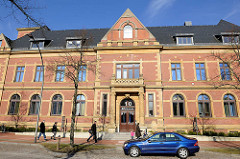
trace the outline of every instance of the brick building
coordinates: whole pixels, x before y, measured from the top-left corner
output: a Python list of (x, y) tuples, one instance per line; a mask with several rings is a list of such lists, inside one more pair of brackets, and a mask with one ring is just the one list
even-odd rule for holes
[[(197, 117), (198, 125), (200, 129), (204, 128), (208, 130), (223, 131), (240, 131), (240, 111), (239, 102), (240, 94), (235, 88), (228, 86), (220, 87), (216, 89), (213, 84), (215, 81), (230, 82), (235, 81), (226, 65), (212, 56), (212, 52), (234, 54), (231, 43), (232, 39), (239, 41), (240, 26), (221, 20), (217, 25), (195, 26), (190, 22), (185, 22), (183, 26), (157, 27), (145, 27), (128, 8), (110, 29), (67, 30), (53, 31), (46, 27), (38, 28), (19, 28), (17, 40), (9, 40), (4, 34), (0, 34), (0, 98), (1, 102), (0, 109), (0, 121), (9, 125), (14, 125), (14, 116), (20, 116), (19, 124), (33, 127), (36, 122), (37, 107), (40, 102), (40, 96), (43, 74), (39, 52), (42, 53), (44, 66), (48, 65), (50, 60), (61, 58), (67, 53), (77, 58), (80, 49), (83, 43), (83, 31), (85, 36), (84, 41), (91, 39), (87, 48), (83, 49), (84, 58), (87, 62), (79, 73), (79, 85), (76, 115), (76, 129), (87, 130), (90, 126), (93, 120), (97, 120), (99, 126), (104, 126), (105, 131), (114, 132), (124, 132), (133, 130), (137, 121), (142, 129), (147, 128), (151, 130), (161, 130), (165, 129), (171, 131), (181, 130), (185, 131), (193, 129), (193, 118)], [(45, 121), (49, 127), (56, 121), (61, 123), (63, 118), (66, 119), (69, 127), (73, 100), (74, 86), (71, 80), (63, 76), (67, 68), (63, 65), (56, 64), (56, 70), (53, 75), (44, 67), (44, 86), (40, 111), (40, 119)], [(94, 65), (94, 69), (89, 69), (90, 65)], [(34, 38), (28, 36), (29, 32)]]

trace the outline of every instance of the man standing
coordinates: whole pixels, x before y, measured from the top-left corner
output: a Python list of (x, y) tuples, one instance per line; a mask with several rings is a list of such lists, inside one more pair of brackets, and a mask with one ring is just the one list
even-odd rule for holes
[(56, 140), (55, 137), (57, 133), (57, 122), (55, 122), (52, 129), (53, 136), (51, 136), (51, 140), (53, 138), (55, 140)]
[(89, 141), (92, 136), (93, 136), (93, 137), (95, 141), (96, 144), (97, 142), (96, 129), (96, 121), (92, 124), (91, 129), (92, 132), (91, 136), (87, 139), (87, 143)]
[(141, 129), (140, 131), (139, 123), (137, 123), (136, 127), (135, 134), (137, 138), (140, 138), (141, 134)]
[(44, 139), (45, 140), (46, 140), (45, 129), (45, 120), (43, 120), (40, 125), (40, 134), (39, 132), (38, 141), (41, 136), (43, 133)]

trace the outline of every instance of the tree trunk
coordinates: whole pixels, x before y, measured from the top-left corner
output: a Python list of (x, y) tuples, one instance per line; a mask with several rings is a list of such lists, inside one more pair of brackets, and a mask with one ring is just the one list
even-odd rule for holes
[(75, 85), (74, 97), (73, 102), (72, 114), (71, 121), (70, 136), (70, 144), (73, 148), (74, 144), (74, 131), (75, 123), (76, 111), (76, 107), (77, 95), (78, 85)]

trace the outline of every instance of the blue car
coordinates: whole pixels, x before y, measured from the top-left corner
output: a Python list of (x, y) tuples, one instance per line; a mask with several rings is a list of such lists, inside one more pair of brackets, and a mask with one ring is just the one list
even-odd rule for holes
[(187, 158), (191, 153), (191, 155), (199, 151), (200, 149), (198, 145), (198, 140), (194, 138), (189, 138), (174, 132), (160, 132), (153, 135), (148, 138), (142, 139), (144, 138), (134, 139), (128, 140), (124, 142), (123, 148), (124, 152), (126, 155), (130, 155), (132, 157), (137, 157), (142, 154), (174, 154), (178, 155), (181, 159)]

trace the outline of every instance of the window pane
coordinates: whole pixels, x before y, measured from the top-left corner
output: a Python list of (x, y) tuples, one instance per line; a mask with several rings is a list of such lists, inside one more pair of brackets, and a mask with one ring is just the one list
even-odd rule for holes
[(121, 79), (121, 70), (117, 70), (117, 79)]
[(178, 69), (177, 72), (177, 80), (181, 80), (181, 70)]
[(135, 79), (139, 78), (139, 69), (135, 69), (134, 72), (134, 78), (137, 78)]
[(197, 80), (201, 80), (201, 76), (200, 71), (199, 69), (196, 70)]
[(230, 115), (232, 116), (236, 116), (235, 104), (234, 103), (230, 103)]
[(132, 27), (130, 25), (126, 25), (124, 28), (124, 38), (132, 38)]
[(201, 75), (202, 79), (202, 80), (206, 80), (205, 71), (205, 69), (202, 69), (201, 72), (202, 77)]
[(204, 115), (203, 112), (203, 107), (202, 103), (200, 103), (198, 104), (199, 108), (199, 116), (203, 116)]
[(133, 123), (134, 121), (134, 113), (129, 113), (129, 123)]
[(180, 116), (184, 116), (184, 108), (183, 103), (179, 103), (180, 115)]
[(133, 77), (133, 70), (131, 69), (129, 69), (129, 79), (132, 79)]
[(123, 79), (127, 79), (127, 70), (125, 68), (123, 71)]
[(177, 103), (173, 103), (173, 112), (174, 116), (177, 116), (178, 115), (177, 110)]
[(125, 112), (122, 112), (121, 115), (121, 123), (126, 123), (126, 117), (127, 117)]
[(176, 70), (172, 70), (172, 80), (176, 80)]

